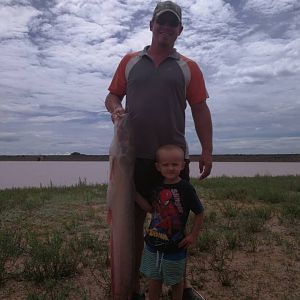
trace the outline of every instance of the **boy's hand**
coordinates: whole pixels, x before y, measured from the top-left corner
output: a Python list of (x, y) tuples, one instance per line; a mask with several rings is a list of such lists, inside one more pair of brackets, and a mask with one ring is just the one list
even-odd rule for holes
[(191, 246), (195, 246), (197, 238), (197, 237), (191, 234), (189, 234), (178, 244), (179, 248), (184, 248), (186, 249)]
[(154, 209), (153, 205), (152, 205), (143, 197), (138, 193), (136, 193), (135, 201), (141, 209), (145, 211), (146, 212), (151, 213), (155, 210)]

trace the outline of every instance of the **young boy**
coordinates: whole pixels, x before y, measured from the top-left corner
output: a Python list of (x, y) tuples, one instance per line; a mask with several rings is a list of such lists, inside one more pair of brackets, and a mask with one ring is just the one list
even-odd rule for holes
[[(186, 181), (181, 179), (179, 175), (185, 164), (184, 159), (184, 153), (182, 149), (174, 145), (166, 145), (159, 148), (156, 155), (156, 167), (163, 177), (163, 183), (154, 190), (153, 197), (150, 205), (144, 198), (137, 198), (137, 203), (145, 210), (152, 213), (150, 225), (146, 232), (144, 249), (141, 266), (141, 271), (145, 276), (149, 278), (149, 300), (159, 300), (162, 292), (162, 285), (163, 283), (172, 287), (172, 300), (181, 300), (183, 292), (183, 282), (186, 260), (187, 248), (196, 242), (203, 220), (203, 207), (198, 197), (194, 188)], [(191, 232), (185, 234), (185, 226), (191, 209), (195, 215)]]

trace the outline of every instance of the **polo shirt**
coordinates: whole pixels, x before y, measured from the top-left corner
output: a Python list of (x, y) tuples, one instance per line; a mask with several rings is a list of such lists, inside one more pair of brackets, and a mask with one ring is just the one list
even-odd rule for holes
[(175, 144), (181, 147), (187, 153), (187, 145), (185, 139), (185, 111), (187, 102), (191, 105), (203, 101), (208, 97), (202, 72), (199, 67), (195, 62), (179, 53), (174, 48), (172, 53), (157, 67), (147, 52), (149, 45), (141, 51), (127, 54), (122, 59), (114, 75), (108, 90), (121, 99), (126, 95), (126, 101), (125, 110), (129, 113), (131, 125), (133, 133), (135, 151), (138, 158), (154, 159), (156, 151), (160, 146), (167, 144)]

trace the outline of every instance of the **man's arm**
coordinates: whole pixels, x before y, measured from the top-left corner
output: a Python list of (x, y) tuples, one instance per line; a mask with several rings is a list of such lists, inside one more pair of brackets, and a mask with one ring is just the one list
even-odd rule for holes
[(122, 99), (118, 96), (111, 93), (109, 93), (106, 98), (105, 103), (105, 105), (108, 111), (111, 113), (113, 122), (120, 117), (120, 115), (124, 114), (125, 112), (124, 108), (123, 108), (121, 103)]
[(199, 139), (202, 149), (202, 153), (200, 157), (199, 163), (200, 175), (200, 179), (204, 179), (210, 174), (212, 167), (212, 153), (213, 149), (212, 140), (212, 123), (210, 111), (207, 105), (206, 101), (202, 101), (202, 102), (191, 105), (191, 109), (197, 135)]

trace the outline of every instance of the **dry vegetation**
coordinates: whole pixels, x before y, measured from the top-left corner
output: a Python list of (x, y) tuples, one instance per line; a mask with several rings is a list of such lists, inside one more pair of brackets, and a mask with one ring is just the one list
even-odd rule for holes
[[(196, 188), (202, 196), (206, 209), (205, 225), (196, 247), (190, 251), (188, 276), (192, 283), (203, 295), (206, 299), (300, 299), (300, 180), (299, 176), (280, 177), (230, 178), (225, 177), (208, 179), (202, 182), (192, 181)], [(109, 231), (105, 219), (105, 203), (106, 185), (88, 186), (81, 182), (75, 187), (54, 188), (14, 189), (0, 191), (0, 299), (52, 300), (77, 299), (87, 300), (110, 299), (110, 277), (107, 253)], [(168, 293), (166, 289), (163, 299), (168, 299)]]

